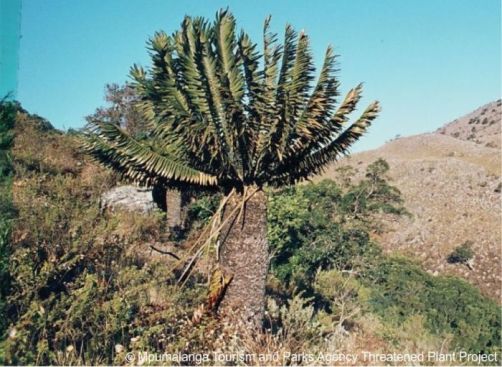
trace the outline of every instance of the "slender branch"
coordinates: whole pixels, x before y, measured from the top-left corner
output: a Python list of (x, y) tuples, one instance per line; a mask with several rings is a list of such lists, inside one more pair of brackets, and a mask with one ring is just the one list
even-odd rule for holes
[(155, 251), (162, 254), (171, 256), (172, 257), (178, 260), (180, 260), (180, 258), (175, 254), (171, 252), (162, 250), (155, 247), (156, 246), (150, 245), (150, 248)]

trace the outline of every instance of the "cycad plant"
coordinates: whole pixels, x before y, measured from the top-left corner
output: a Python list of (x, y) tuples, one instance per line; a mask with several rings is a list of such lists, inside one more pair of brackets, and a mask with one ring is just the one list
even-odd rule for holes
[(149, 70), (133, 65), (131, 75), (140, 100), (140, 107), (148, 126), (148, 138), (139, 142), (116, 125), (95, 121), (89, 131), (87, 145), (94, 157), (138, 183), (148, 185), (161, 184), (172, 187), (195, 189), (218, 189), (226, 194), (218, 227), (213, 221), (209, 238), (217, 232), (216, 251), (226, 290), (219, 306), (219, 313), (248, 320), (260, 321), (264, 309), (265, 280), (269, 263), (267, 239), (265, 187), (277, 187), (294, 184), (316, 174), (342, 154), (367, 130), (379, 111), (378, 101), (370, 104), (358, 119), (348, 125), (349, 114), (354, 111), (361, 96), (362, 88), (359, 84), (338, 105), (339, 83), (336, 77), (335, 56), (330, 46), (326, 51), (323, 63), (317, 77), (307, 34), (295, 32), (291, 26), (286, 26), (283, 45), (269, 29), (270, 18), (265, 19), (262, 52), (244, 31), (237, 33), (235, 18), (228, 10), (218, 11), (214, 23), (199, 17), (185, 17), (179, 30), (170, 35), (160, 31), (148, 42), (152, 64)]

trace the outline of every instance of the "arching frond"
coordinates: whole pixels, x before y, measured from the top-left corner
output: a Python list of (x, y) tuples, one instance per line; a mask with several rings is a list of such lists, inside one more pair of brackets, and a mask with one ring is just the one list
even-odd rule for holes
[(331, 47), (328, 47), (316, 86), (301, 114), (296, 123), (295, 130), (295, 137), (293, 138), (292, 151), (298, 151), (307, 141), (311, 141), (315, 137), (323, 133), (326, 128), (327, 122), (330, 116), (338, 95), (338, 83), (334, 75), (335, 71), (335, 56)]
[(229, 107), (238, 110), (242, 108), (242, 100), (244, 93), (243, 89), (244, 85), (244, 79), (240, 69), (240, 61), (239, 56), (236, 52), (236, 37), (235, 32), (236, 22), (234, 16), (227, 10), (219, 12), (216, 17), (214, 34), (215, 40), (216, 60), (221, 71), (222, 87), (225, 88), (229, 95), (228, 101), (232, 103)]
[(169, 180), (178, 181), (203, 186), (208, 186), (215, 185), (217, 181), (216, 177), (197, 170), (187, 165), (166, 151), (159, 152), (152, 143), (139, 142), (113, 124), (96, 124), (86, 144), (86, 149), (98, 160), (115, 168), (128, 177), (137, 181), (143, 181), (157, 177)]
[(277, 185), (283, 184), (285, 180), (289, 180), (290, 183), (294, 183), (306, 178), (314, 174), (320, 173), (325, 166), (336, 159), (340, 156), (347, 153), (350, 146), (362, 136), (367, 130), (380, 111), (380, 107), (378, 102), (372, 102), (366, 109), (360, 117), (342, 133), (326, 145), (318, 150), (314, 151), (307, 155), (302, 159), (297, 161), (295, 167), (281, 167), (270, 180), (272, 184)]
[(350, 115), (361, 98), (362, 85), (352, 89), (336, 109), (339, 83), (336, 77), (336, 59), (331, 46), (327, 49), (317, 82), (314, 82), (315, 71), (309, 37), (303, 32), (297, 33), (290, 25), (286, 26), (283, 43), (278, 42), (278, 36), (270, 30), (270, 17), (266, 18), (263, 28), (263, 50), (261, 54), (246, 32), (236, 33), (236, 20), (228, 10), (220, 10), (212, 23), (201, 17), (185, 17), (179, 30), (170, 35), (158, 31), (147, 44), (153, 64), (147, 71), (136, 65), (130, 70), (138, 97), (138, 110), (142, 113), (149, 128), (147, 141), (135, 141), (115, 127), (97, 123), (89, 140), (89, 149), (104, 161), (108, 160), (119, 170), (142, 180), (167, 179), (207, 185), (219, 184), (240, 190), (247, 185), (285, 184), (297, 181), (316, 173), (358, 139), (376, 116), (378, 106), (373, 104), (354, 124), (345, 129)]

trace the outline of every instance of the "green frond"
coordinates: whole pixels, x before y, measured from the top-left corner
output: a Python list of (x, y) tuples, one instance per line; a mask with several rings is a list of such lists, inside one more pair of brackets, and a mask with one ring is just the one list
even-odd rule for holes
[(300, 149), (306, 142), (324, 132), (334, 104), (338, 95), (338, 83), (334, 75), (335, 71), (335, 56), (330, 46), (326, 51), (324, 60), (316, 86), (298, 120), (295, 127), (295, 133), (296, 137), (293, 140), (292, 148), (296, 150)]
[(235, 19), (232, 14), (226, 10), (219, 12), (216, 19), (215, 26), (215, 39), (216, 59), (220, 67), (222, 75), (222, 87), (228, 90), (230, 100), (234, 109), (242, 109), (242, 102), (244, 81), (243, 76), (239, 68), (239, 61), (238, 56), (235, 51), (236, 49), (236, 37), (235, 33), (236, 23)]
[(277, 170), (271, 179), (271, 183), (276, 184), (283, 184), (285, 180), (291, 183), (295, 183), (312, 175), (320, 173), (327, 164), (337, 159), (340, 155), (347, 154), (349, 148), (354, 143), (365, 133), (370, 126), (372, 122), (377, 116), (380, 109), (379, 103), (376, 101), (369, 105), (360, 117), (344, 131), (325, 146), (313, 152), (296, 162), (295, 166), (289, 167), (284, 166)]
[[(230, 161), (236, 172), (240, 180), (244, 180), (244, 173), (247, 169), (248, 164), (247, 145), (249, 141), (249, 132), (247, 115), (246, 117), (243, 106), (244, 89), (245, 83), (241, 67), (242, 61), (237, 50), (237, 44), (235, 32), (236, 22), (232, 14), (227, 10), (222, 10), (217, 15), (215, 24), (214, 39), (215, 59), (218, 72), (220, 93), (222, 94), (221, 103), (225, 116), (225, 120), (234, 121), (233, 131), (227, 139), (229, 146)], [(228, 129), (228, 122), (225, 122), (225, 129)]]
[[(367, 130), (370, 126), (372, 122), (378, 115), (381, 109), (380, 108), (379, 102), (375, 101), (369, 105), (360, 117), (356, 121), (334, 140), (320, 150), (313, 153), (310, 157), (323, 157), (324, 164), (337, 157), (337, 155), (346, 153), (352, 144), (356, 142)], [(350, 111), (351, 111), (356, 107), (351, 107)], [(356, 97), (352, 97), (359, 99), (359, 95)], [(345, 124), (345, 117), (343, 121)]]
[(242, 178), (242, 172), (240, 172), (236, 166), (235, 147), (235, 140), (227, 120), (226, 107), (223, 101), (223, 96), (221, 95), (220, 82), (218, 79), (216, 67), (216, 60), (208, 44), (204, 45), (204, 53), (202, 62), (204, 75), (207, 85), (207, 97), (210, 103), (212, 116), (212, 122), (216, 129), (226, 156), (226, 162), (233, 167), (236, 173)]
[(200, 114), (207, 122), (212, 119), (210, 112), (209, 102), (207, 98), (203, 75), (201, 75), (201, 67), (200, 62), (202, 54), (200, 46), (196, 48), (195, 29), (191, 20), (187, 17), (183, 23), (183, 27), (181, 31), (177, 33), (175, 46), (178, 57), (178, 61), (179, 67), (181, 88), (185, 94), (189, 104), (194, 107), (192, 112)]
[(100, 123), (95, 125), (90, 134), (86, 148), (99, 160), (103, 163), (111, 165), (119, 169), (125, 176), (135, 180), (141, 181), (150, 178), (159, 177), (167, 180), (184, 182), (202, 186), (214, 186), (217, 182), (216, 177), (212, 176), (188, 166), (181, 160), (175, 156), (172, 156), (165, 147), (162, 152), (150, 143), (140, 142), (133, 138), (116, 126), (112, 124), (104, 124)]
[(282, 61), (277, 85), (278, 87), (277, 93), (278, 97), (283, 93), (287, 82), (291, 79), (291, 73), (294, 63), (297, 45), (297, 34), (291, 25), (288, 24), (285, 29), (284, 43), (282, 49)]
[(282, 158), (281, 142), (283, 135), (287, 134), (288, 126), (294, 118), (288, 106), (291, 97), (288, 86), (291, 82), (294, 63), (297, 46), (296, 42), (297, 38), (297, 34), (291, 25), (287, 25), (285, 30), (284, 43), (282, 53), (282, 61), (276, 91), (274, 108), (275, 107), (274, 115), (271, 119), (265, 141), (262, 147), (269, 155), (277, 157), (282, 162)]
[(266, 92), (264, 98), (266, 102), (274, 102), (274, 94), (276, 87), (276, 82), (279, 69), (278, 64), (281, 57), (282, 47), (277, 44), (277, 34), (270, 32), (270, 24), (271, 18), (270, 16), (265, 19), (263, 33), (264, 51), (263, 55), (264, 67), (263, 71), (264, 77), (264, 81)]
[(152, 186), (158, 182), (159, 176), (150, 177), (141, 166), (138, 166), (126, 156), (122, 154), (105, 141), (92, 134), (87, 134), (86, 139), (83, 145), (83, 150), (87, 152), (93, 159), (107, 167), (112, 169), (120, 174), (124, 177), (140, 185)]
[(282, 50), (282, 46), (277, 44), (277, 34), (270, 32), (270, 25), (271, 17), (269, 16), (265, 19), (263, 31), (263, 41), (264, 45), (263, 58), (263, 87), (261, 91), (261, 98), (255, 101), (254, 105), (258, 113), (261, 117), (257, 127), (256, 144), (252, 157), (252, 162), (253, 176), (257, 174), (263, 161), (265, 160), (271, 137), (274, 132), (279, 121), (276, 117), (276, 97), (277, 83), (279, 71), (279, 62), (281, 58)]
[[(322, 103), (318, 112), (317, 118), (311, 118), (307, 120), (311, 124), (306, 126), (298, 139), (294, 140), (293, 148), (288, 158), (289, 161), (298, 160), (323, 147), (328, 144), (342, 131), (344, 126), (348, 120), (350, 115), (355, 109), (361, 97), (362, 89), (362, 83), (349, 91), (344, 100), (335, 112), (329, 118), (326, 114), (330, 112), (328, 108), (334, 104), (334, 97), (337, 97), (336, 84), (330, 88), (333, 88), (330, 93), (323, 95), (327, 97), (320, 96)], [(325, 105), (326, 101), (322, 101), (322, 98), (328, 98), (329, 104)], [(313, 114), (313, 110), (309, 111)]]
[(154, 36), (149, 42), (150, 49), (158, 53), (167, 52), (169, 43), (169, 37), (165, 32), (161, 31), (157, 32), (156, 32)]
[(256, 107), (262, 97), (263, 89), (263, 74), (259, 69), (259, 64), (261, 56), (257, 50), (257, 45), (252, 42), (248, 35), (244, 32), (242, 32), (239, 37), (238, 42), (238, 50), (243, 70), (245, 83), (246, 96), (248, 99), (248, 103), (244, 105), (244, 106), (251, 115), (254, 120), (258, 120), (260, 116)]
[(317, 82), (314, 81), (315, 70), (308, 36), (301, 31), (298, 35), (290, 25), (286, 27), (282, 45), (270, 28), (270, 17), (266, 17), (263, 28), (263, 49), (262, 54), (244, 31), (236, 35), (236, 20), (227, 9), (218, 12), (213, 23), (201, 17), (185, 17), (179, 29), (171, 35), (161, 32), (156, 32), (147, 45), (152, 63), (147, 71), (135, 64), (130, 72), (138, 99), (138, 108), (149, 128), (147, 139), (136, 141), (116, 127), (96, 122), (88, 140), (88, 149), (98, 159), (139, 182), (152, 182), (156, 180), (183, 182), (201, 185), (224, 185), (227, 189), (238, 188), (251, 184), (265, 185), (295, 182), (317, 172), (330, 161), (346, 151), (350, 145), (362, 135), (376, 115), (379, 106), (372, 104), (355, 123), (344, 129), (361, 96), (362, 86), (358, 86), (350, 91), (337, 109), (338, 85), (335, 55), (331, 47), (327, 49)]
[(287, 154), (290, 142), (295, 138), (295, 128), (299, 120), (301, 112), (306, 106), (313, 77), (314, 68), (311, 54), (309, 48), (309, 43), (308, 36), (302, 32), (298, 40), (298, 44), (296, 48), (296, 56), (290, 74), (290, 79), (287, 83), (285, 90), (287, 96), (284, 107), (285, 113), (285, 122), (282, 126), (282, 131), (280, 132), (277, 153), (278, 158), (281, 162)]

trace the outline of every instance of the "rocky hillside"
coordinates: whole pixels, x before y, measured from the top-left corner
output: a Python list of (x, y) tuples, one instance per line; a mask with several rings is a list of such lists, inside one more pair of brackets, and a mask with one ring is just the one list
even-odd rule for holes
[[(398, 252), (418, 259), (431, 274), (448, 274), (460, 276), (481, 289), (483, 293), (501, 302), (502, 275), (501, 254), (501, 153), (500, 149), (501, 113), (501, 100), (488, 104), (446, 125), (435, 132), (396, 139), (377, 149), (355, 154), (342, 160), (328, 169), (323, 177), (337, 177), (336, 169), (349, 164), (362, 173), (368, 164), (379, 158), (384, 158), (391, 165), (390, 174), (394, 184), (402, 191), (406, 206), (413, 216), (396, 219), (388, 218), (387, 223), (388, 229), (378, 236), (379, 241), (387, 252)], [(453, 250), (466, 242), (471, 245), (474, 252), (472, 268), (462, 264), (450, 264), (447, 259)]]
[(494, 148), (501, 148), (501, 122), (502, 100), (497, 100), (481, 107), (472, 112), (449, 123), (437, 130), (437, 133), (451, 136), (463, 140), (473, 141), (479, 144)]

